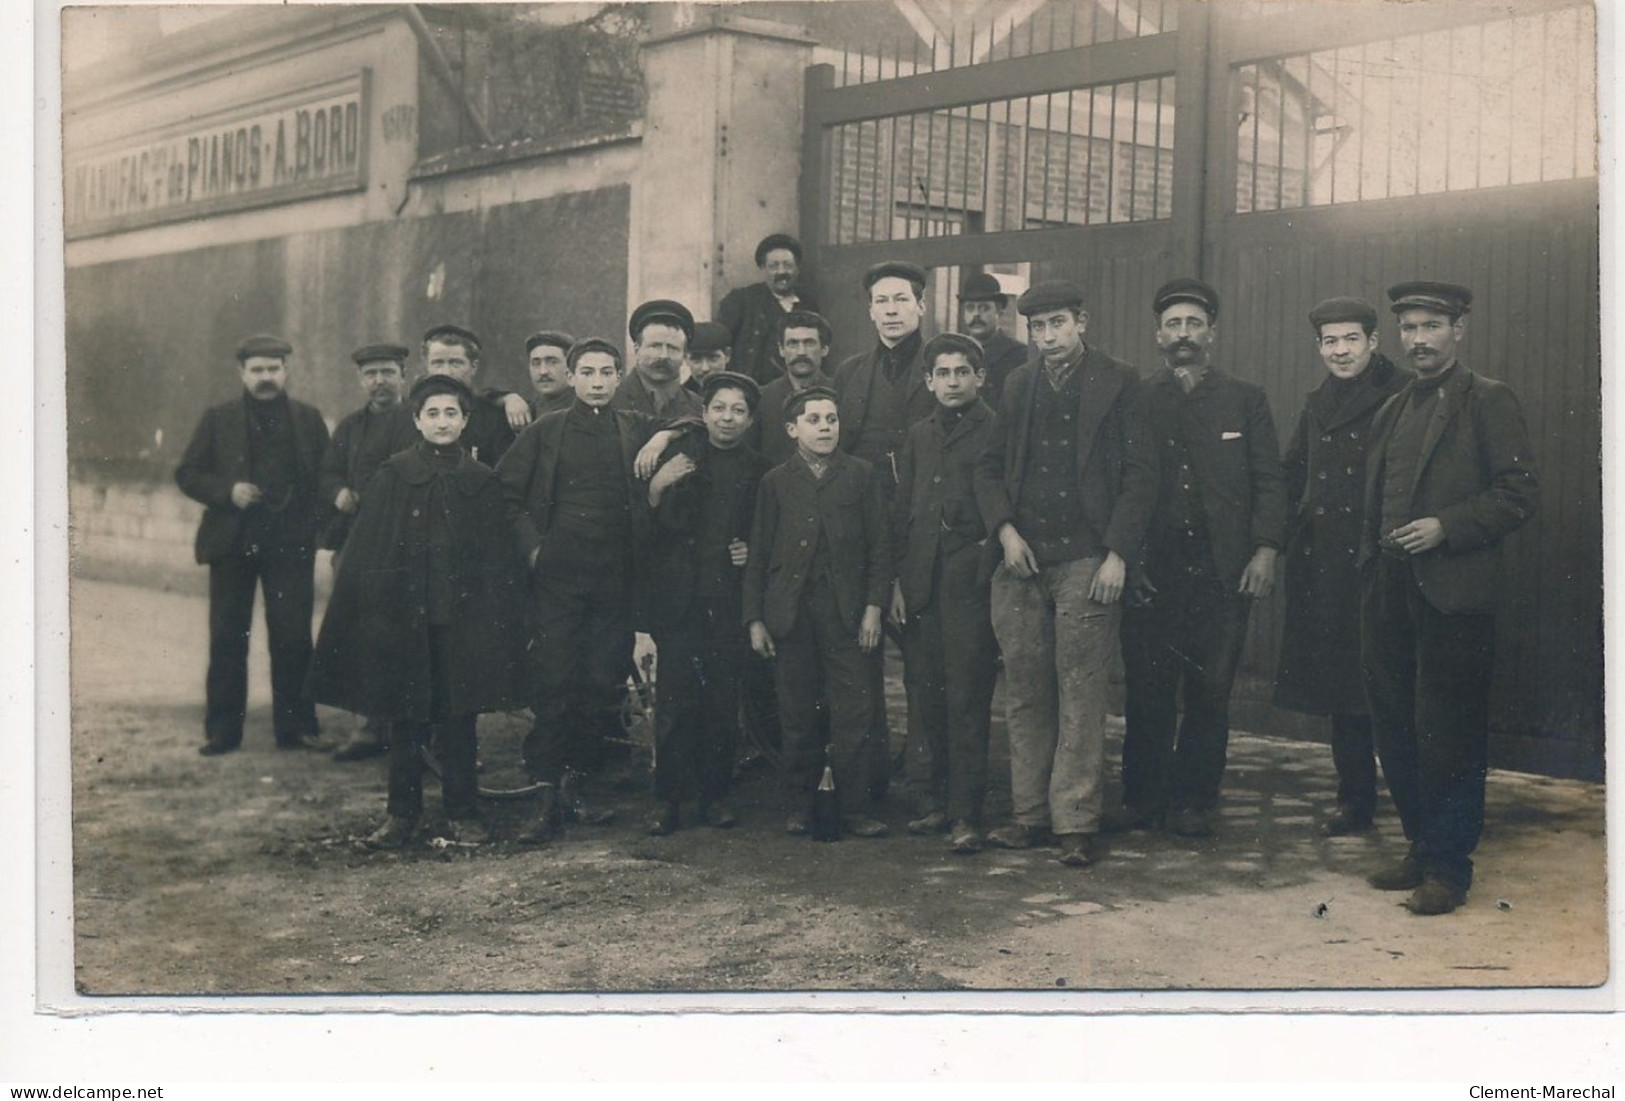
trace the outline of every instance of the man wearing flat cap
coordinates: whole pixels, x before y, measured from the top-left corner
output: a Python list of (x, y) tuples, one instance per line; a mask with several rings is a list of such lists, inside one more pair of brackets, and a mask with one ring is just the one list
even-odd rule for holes
[(763, 238), (756, 247), (754, 258), (764, 277), (761, 282), (729, 291), (718, 305), (715, 317), (729, 332), (733, 351), (731, 369), (749, 375), (763, 386), (783, 373), (784, 366), (778, 350), (779, 320), (793, 310), (818, 311), (819, 305), (798, 283), (803, 252), (801, 242), (788, 234), (776, 233)]
[(959, 294), (959, 331), (975, 339), (983, 348), (985, 380), (982, 385), (980, 397), (993, 409), (998, 410), (1005, 381), (1011, 372), (1028, 360), (1028, 348), (1004, 334), (1000, 327), (1000, 316), (1008, 301), (1008, 296), (995, 276), (987, 273), (976, 273), (967, 276), (962, 283)]
[(695, 323), (693, 336), (688, 343), (684, 360), (688, 369), (688, 376), (683, 383), (684, 388), (697, 396), (701, 395), (704, 382), (709, 376), (730, 370), (731, 348), (731, 335), (725, 326), (715, 321)]
[(1284, 544), (1286, 613), (1274, 699), (1275, 706), (1330, 718), (1332, 755), (1339, 781), (1336, 810), (1321, 828), (1328, 837), (1363, 832), (1371, 827), (1377, 799), (1376, 762), (1359, 655), (1359, 586), (1355, 560), (1364, 506), (1365, 464), (1372, 420), (1381, 404), (1413, 377), (1377, 351), (1377, 311), (1360, 298), (1332, 297), (1317, 304), (1308, 314), (1324, 376), (1300, 413), (1284, 459), (1288, 517)]
[(1362, 655), (1377, 752), (1410, 848), (1401, 860), (1369, 877), (1372, 887), (1411, 891), (1406, 906), (1421, 916), (1446, 913), (1464, 904), (1474, 873), (1470, 857), (1482, 833), (1495, 620), (1502, 541), (1535, 514), (1539, 500), (1538, 478), (1519, 401), (1508, 386), (1470, 371), (1457, 357), (1473, 295), (1466, 287), (1440, 282), (1407, 282), (1388, 289), (1402, 347), (1417, 376), (1380, 408), (1372, 427), (1359, 555), (1362, 586)]
[(521, 396), (494, 390), (479, 392), (475, 386), (475, 379), (480, 367), (481, 341), (477, 334), (468, 329), (452, 324), (441, 324), (430, 329), (423, 336), (422, 351), (427, 374), (452, 376), (477, 393), (460, 442), (475, 460), (494, 467), (515, 439), (516, 431), (528, 422), (529, 408)]
[(529, 400), (532, 421), (547, 413), (566, 409), (573, 403), (575, 395), (571, 385), (566, 356), (575, 339), (571, 334), (556, 330), (542, 330), (530, 335), (526, 340), (527, 370), (534, 392)]
[[(368, 484), (387, 458), (414, 445), (419, 436), (402, 398), (405, 391), (405, 367), (410, 350), (403, 345), (384, 342), (358, 347), (351, 355), (367, 403), (341, 420), (335, 429), (323, 459), (320, 478), (321, 499), (333, 507), (332, 517), (321, 534), (319, 546), (333, 551), (334, 573), (342, 566), (344, 545)], [(335, 761), (359, 760), (380, 754), (387, 748), (386, 724), (369, 716), (334, 752)]]
[[(1263, 390), (1211, 364), (1220, 301), (1213, 288), (1197, 279), (1175, 279), (1155, 294), (1156, 338), (1166, 364), (1147, 384), (1147, 427), (1159, 455), (1159, 494), (1146, 535), (1143, 568), (1130, 592), (1121, 627), (1126, 689), (1123, 767), (1125, 802), (1109, 819), (1109, 828), (1147, 828), (1164, 821), (1180, 837), (1207, 837), (1214, 829), (1229, 735), (1229, 702), (1252, 600), (1269, 595), (1285, 519), (1285, 488), (1275, 425)], [(1177, 712), (1183, 684), (1183, 719)]]
[(689, 340), (694, 336), (695, 323), (691, 312), (679, 302), (668, 300), (652, 300), (639, 305), (632, 313), (628, 326), (634, 349), (633, 369), (625, 373), (611, 403), (611, 409), (633, 411), (654, 419), (699, 418), (701, 410), (698, 396), (682, 386), (681, 373)]
[(978, 506), (988, 534), (985, 570), (991, 573), (992, 624), (1005, 662), (1013, 821), (987, 835), (991, 844), (1026, 849), (1051, 831), (1060, 839), (1062, 862), (1079, 868), (1091, 864), (1102, 814), (1108, 678), (1119, 606), (1131, 563), (1136, 562), (1156, 492), (1156, 455), (1143, 434), (1143, 387), (1134, 368), (1083, 342), (1088, 319), (1080, 286), (1061, 279), (1034, 285), (1017, 301), (1041, 358), (1017, 368), (1008, 379), (1000, 411), (974, 477)]
[(174, 475), (181, 491), (206, 506), (194, 543), (197, 562), (210, 566), (210, 653), (206, 687), (205, 743), (199, 751), (207, 756), (230, 752), (240, 747), (246, 710), (248, 644), (257, 587), (263, 588), (271, 664), (274, 735), (278, 748), (327, 749), (319, 740), (314, 705), (303, 695), (311, 651), (315, 545), (321, 509), (318, 479), (329, 432), (318, 410), (286, 396), (287, 362), (293, 349), (278, 337), (256, 336), (244, 340), (235, 353), (244, 392), (236, 398), (206, 410)]

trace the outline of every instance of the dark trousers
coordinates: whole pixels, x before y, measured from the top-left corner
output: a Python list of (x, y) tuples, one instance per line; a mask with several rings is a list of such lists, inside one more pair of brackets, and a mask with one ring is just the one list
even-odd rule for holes
[(565, 769), (592, 770), (602, 764), (606, 737), (622, 737), (619, 719), (626, 681), (633, 667), (634, 636), (630, 620), (630, 592), (627, 572), (612, 560), (599, 572), (539, 570), (532, 580), (535, 634), (531, 651), (533, 687), (533, 726), (524, 739), (523, 755), (529, 773), (537, 780), (558, 783)]
[(669, 803), (691, 798), (710, 803), (727, 795), (737, 754), (741, 670), (748, 645), (736, 602), (696, 599), (679, 622), (655, 636), (659, 662), (655, 728), (655, 791), (658, 798)]
[[(1235, 585), (1199, 568), (1192, 572), (1181, 569), (1163, 570), (1156, 575), (1158, 590), (1149, 602), (1124, 606), (1121, 631), (1126, 693), (1123, 768), (1125, 803), (1148, 816), (1182, 808), (1208, 812), (1217, 805), (1227, 753), (1230, 697), (1244, 639), (1250, 601), (1234, 591)], [(1181, 686), (1184, 708), (1182, 721), (1177, 713)]]
[(206, 684), (205, 732), (209, 741), (234, 746), (241, 744), (247, 697), (249, 640), (257, 586), (263, 588), (271, 668), (274, 734), (278, 744), (287, 744), (318, 731), (314, 705), (303, 693), (312, 652), (311, 632), (314, 600), (314, 553), (305, 549), (232, 554), (210, 566), (210, 653)]
[(973, 545), (938, 556), (934, 569), (933, 602), (921, 611), (910, 609), (903, 633), (904, 681), (908, 705), (908, 744), (925, 744), (929, 753), (929, 801), (931, 808), (944, 811), (950, 818), (979, 824), (988, 782), (988, 740), (998, 652), (992, 628), (989, 589), (976, 583), (981, 549)]
[(1331, 744), (1334, 764), (1339, 780), (1337, 801), (1339, 806), (1348, 808), (1358, 814), (1370, 816), (1376, 808), (1376, 765), (1371, 717), (1364, 714), (1333, 714), (1331, 718)]
[[(824, 580), (813, 580), (804, 591), (794, 627), (776, 641), (775, 665), (783, 736), (782, 776), (791, 800), (810, 794), (818, 782), (825, 759), (825, 736), (834, 747), (831, 756), (838, 796), (849, 811), (869, 802), (872, 759), (870, 733), (874, 715), (874, 667), (880, 660), (878, 649), (866, 654), (859, 649), (856, 633), (843, 623), (832, 585)], [(820, 711), (828, 713), (827, 731), (821, 716)]]
[(433, 741), (441, 773), (443, 808), (447, 817), (454, 820), (478, 817), (476, 715), (446, 715), (444, 702), (450, 695), (445, 679), (447, 634), (443, 628), (431, 625), (428, 632), (430, 691), (430, 716), (396, 720), (391, 727), (387, 812), (392, 816), (414, 819), (421, 815), (423, 802), (422, 781), (424, 766), (420, 749)]
[(1383, 557), (1368, 567), (1362, 578), (1362, 658), (1377, 753), (1412, 853), (1434, 874), (1464, 888), (1472, 881), (1471, 855), (1483, 830), (1488, 745), (1488, 699), (1493, 666), (1495, 616), (1489, 613), (1440, 613), (1419, 590), (1410, 562)]

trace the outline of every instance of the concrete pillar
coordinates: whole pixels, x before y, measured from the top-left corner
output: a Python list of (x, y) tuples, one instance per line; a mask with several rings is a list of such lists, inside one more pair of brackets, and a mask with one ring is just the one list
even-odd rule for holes
[(654, 4), (651, 33), (643, 46), (643, 67), (648, 96), (639, 166), (633, 184), (628, 282), (628, 306), (656, 296), (674, 298), (691, 307), (697, 319), (711, 318), (715, 304), (729, 287), (758, 280), (753, 254), (756, 241), (771, 232), (798, 232), (803, 73), (810, 61), (812, 44), (804, 29), (736, 15), (723, 8)]

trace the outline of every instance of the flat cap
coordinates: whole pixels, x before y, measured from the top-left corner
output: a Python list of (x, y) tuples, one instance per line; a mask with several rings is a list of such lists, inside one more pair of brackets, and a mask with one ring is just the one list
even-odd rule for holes
[(1396, 284), (1387, 290), (1392, 312), (1397, 313), (1407, 309), (1418, 308), (1435, 311), (1457, 319), (1469, 312), (1473, 294), (1469, 288), (1455, 284), (1431, 281), (1411, 281)]
[(937, 356), (947, 353), (956, 353), (963, 354), (974, 369), (980, 370), (984, 362), (984, 351), (980, 343), (973, 338), (962, 334), (951, 332), (942, 332), (928, 340), (922, 350), (922, 360), (925, 372), (929, 374), (933, 370)]
[(906, 261), (892, 260), (873, 265), (864, 274), (862, 284), (865, 291), (871, 290), (875, 283), (885, 278), (902, 278), (914, 286), (917, 294), (922, 292), (928, 280), (925, 270), (918, 265)]
[(1318, 330), (1321, 325), (1332, 323), (1359, 323), (1368, 332), (1375, 331), (1378, 321), (1377, 311), (1371, 304), (1361, 299), (1348, 296), (1332, 296), (1321, 301), (1309, 311), (1308, 316), (1311, 326)]
[(713, 321), (695, 323), (692, 335), (689, 340), (687, 350), (689, 354), (708, 354), (729, 350), (732, 345), (732, 333), (721, 323)]
[(1219, 314), (1220, 300), (1217, 292), (1208, 284), (1195, 278), (1178, 278), (1165, 283), (1157, 291), (1153, 300), (1153, 312), (1159, 315), (1170, 306), (1182, 302), (1198, 305), (1206, 311), (1210, 320), (1216, 320)]
[(474, 396), (472, 389), (465, 383), (453, 376), (437, 374), (430, 374), (418, 379), (411, 387), (408, 394), (408, 404), (415, 409), (420, 409), (427, 398), (440, 394), (447, 394), (458, 397), (460, 405), (466, 410), (472, 407)]
[(403, 365), (410, 355), (409, 349), (403, 345), (392, 343), (372, 343), (357, 348), (350, 354), (353, 361), (357, 366), (372, 362), (392, 361)]
[(573, 371), (582, 355), (591, 352), (599, 352), (608, 354), (613, 358), (618, 370), (623, 364), (623, 356), (620, 348), (606, 339), (598, 337), (585, 337), (572, 344), (566, 354), (566, 359), (569, 370)]
[(551, 346), (567, 352), (571, 346), (575, 343), (575, 339), (571, 334), (556, 330), (540, 330), (527, 337), (525, 345), (527, 355), (536, 348), (542, 346)]
[(1083, 289), (1077, 284), (1069, 280), (1049, 280), (1033, 285), (1018, 298), (1017, 311), (1024, 316), (1061, 309), (1082, 308), (1084, 297)]
[(240, 363), (254, 357), (285, 358), (291, 355), (293, 350), (289, 344), (278, 337), (266, 334), (256, 334), (243, 339), (236, 350), (236, 358)]
[(702, 400), (707, 405), (720, 389), (737, 389), (743, 393), (747, 404), (753, 414), (758, 407), (760, 399), (760, 388), (755, 380), (746, 375), (730, 371), (721, 371), (707, 376), (701, 385), (700, 392)]
[(826, 400), (839, 405), (838, 397), (834, 389), (819, 384), (792, 393), (785, 402), (783, 418), (787, 422), (797, 419), (808, 403), (818, 400)]
[(647, 324), (656, 322), (672, 325), (682, 330), (688, 339), (693, 339), (695, 324), (691, 311), (681, 303), (673, 300), (650, 300), (641, 304), (632, 312), (629, 323), (629, 334), (634, 341), (640, 340), (642, 331)]
[(787, 312), (779, 319), (778, 330), (778, 342), (782, 344), (786, 330), (793, 328), (816, 328), (823, 344), (827, 346), (832, 342), (833, 336), (831, 327), (825, 318), (812, 310), (798, 309)]
[(453, 324), (440, 324), (429, 329), (423, 334), (422, 343), (426, 345), (431, 342), (463, 344), (477, 353), (481, 348), (481, 341), (477, 334), (466, 328)]
[(803, 248), (800, 242), (793, 236), (781, 233), (774, 233), (765, 237), (757, 244), (754, 255), (757, 267), (765, 266), (768, 254), (776, 250), (786, 250), (792, 253), (798, 264), (803, 258)]
[(962, 281), (959, 293), (960, 302), (977, 301), (996, 301), (1002, 308), (1008, 301), (1009, 295), (1003, 290), (1002, 286), (994, 275), (986, 273), (975, 273), (968, 276)]

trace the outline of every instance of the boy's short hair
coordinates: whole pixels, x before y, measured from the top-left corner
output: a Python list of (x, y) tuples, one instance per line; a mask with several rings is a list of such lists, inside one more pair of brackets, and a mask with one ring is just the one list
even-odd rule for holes
[(839, 405), (837, 394), (831, 387), (814, 385), (793, 393), (786, 402), (784, 409), (784, 420), (787, 424), (797, 419), (810, 401), (825, 400), (836, 405), (838, 411)]
[(926, 375), (930, 375), (934, 371), (936, 359), (943, 354), (954, 353), (963, 354), (974, 371), (983, 370), (984, 360), (984, 350), (978, 341), (966, 335), (952, 332), (943, 332), (935, 336), (925, 344), (922, 353), (923, 370)]
[(470, 330), (453, 324), (442, 324), (431, 328), (422, 336), (422, 344), (426, 350), (428, 344), (432, 342), (463, 347), (472, 362), (477, 362), (480, 356), (481, 346), (480, 338)]
[(420, 414), (428, 399), (433, 396), (449, 394), (456, 397), (465, 416), (471, 412), (474, 395), (470, 387), (455, 377), (448, 375), (426, 375), (413, 384), (409, 392), (408, 401), (414, 417)]
[(760, 388), (754, 379), (740, 373), (729, 371), (720, 371), (709, 376), (702, 382), (700, 391), (703, 404), (708, 406), (718, 391), (725, 389), (733, 389), (741, 392), (752, 415), (757, 412), (760, 400)]
[(819, 314), (811, 310), (797, 309), (784, 314), (779, 320), (777, 328), (777, 343), (782, 346), (787, 329), (793, 328), (816, 328), (823, 344), (827, 347), (832, 343), (833, 334), (830, 324)]
[(623, 370), (623, 357), (620, 347), (602, 337), (587, 337), (578, 340), (570, 346), (566, 354), (567, 371), (573, 373), (581, 356), (590, 352), (599, 352), (607, 354), (613, 358), (617, 371)]
[(538, 347), (543, 346), (555, 347), (566, 354), (575, 342), (575, 338), (571, 334), (556, 330), (543, 330), (531, 334), (526, 341), (526, 352), (527, 356)]

